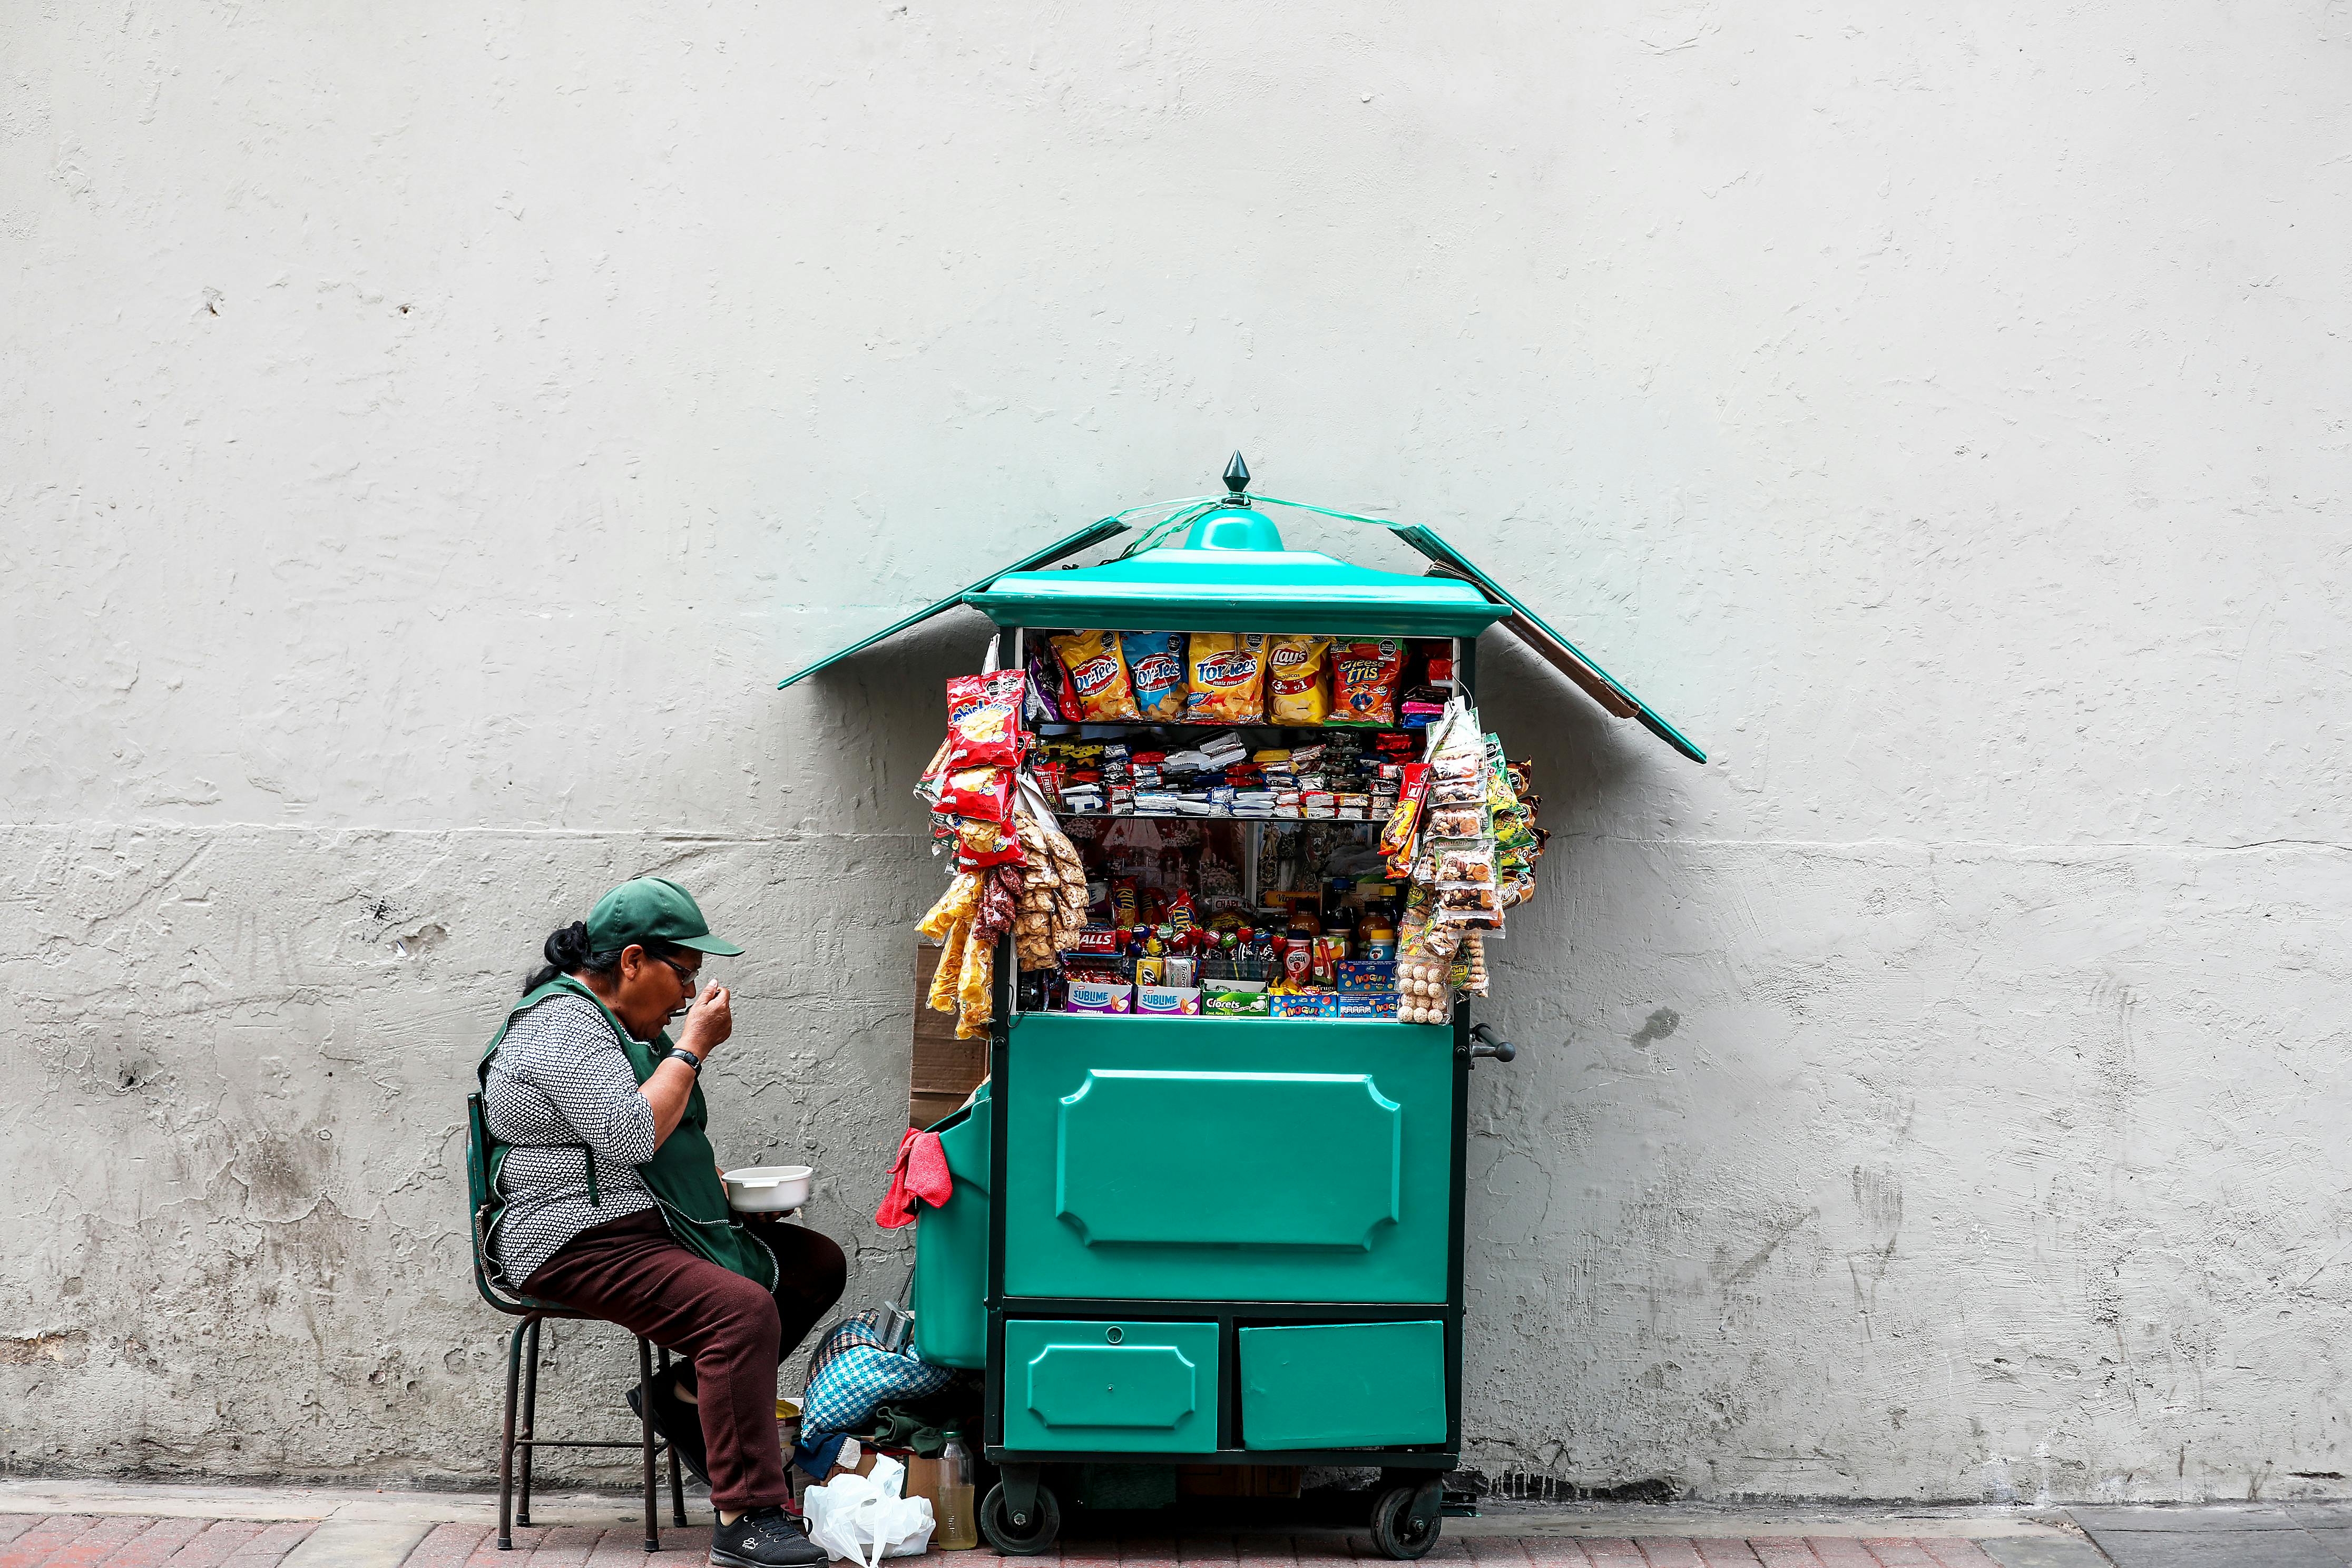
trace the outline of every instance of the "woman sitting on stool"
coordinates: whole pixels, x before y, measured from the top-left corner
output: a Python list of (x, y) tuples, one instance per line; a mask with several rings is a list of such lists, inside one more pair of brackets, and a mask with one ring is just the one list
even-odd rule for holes
[[(704, 955), (736, 956), (742, 949), (715, 937), (687, 890), (663, 879), (640, 879), (608, 891), (588, 916), (547, 938), (544, 968), (535, 973), (479, 1063), (487, 1122), (494, 1139), (493, 1183), (503, 1205), (491, 1229), (489, 1256), (511, 1288), (625, 1328), (683, 1355), (671, 1377), (629, 1394), (709, 1491), (718, 1517), (709, 1560), (727, 1568), (810, 1568), (826, 1559), (793, 1516), (775, 1415), (776, 1369), (841, 1297), (846, 1259), (833, 1240), (782, 1223), (749, 1227), (730, 1212), (710, 1147), (698, 1078), (703, 1060), (731, 1034), (729, 992), (715, 984), (695, 996)], [(685, 1022), (674, 1045), (664, 1026), (684, 1013)]]

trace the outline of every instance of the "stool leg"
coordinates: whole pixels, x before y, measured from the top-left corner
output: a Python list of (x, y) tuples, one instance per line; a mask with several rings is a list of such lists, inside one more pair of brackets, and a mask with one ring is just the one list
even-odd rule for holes
[[(681, 1468), (675, 1442), (667, 1446), (667, 1468), (672, 1503), (674, 1525), (682, 1529), (689, 1524), (683, 1500)], [(658, 1368), (666, 1381), (669, 1369), (669, 1352), (666, 1345), (659, 1350)]]
[(513, 1464), (515, 1450), (518, 1390), (521, 1350), (526, 1323), (518, 1322), (511, 1335), (505, 1394), (503, 1435), (499, 1460), (499, 1485), (498, 1527), (498, 1546), (500, 1551), (512, 1550), (511, 1516)]
[[(535, 1409), (540, 1352), (541, 1320), (536, 1315), (528, 1320), (520, 1435), (526, 1439), (535, 1437)], [(527, 1440), (520, 1454), (518, 1506), (514, 1522), (529, 1527), (535, 1449)]]
[(645, 1550), (651, 1553), (659, 1550), (653, 1419), (653, 1369), (649, 1342), (640, 1335), (636, 1341), (642, 1389), (640, 1402), (643, 1412), (643, 1480), (646, 1534)]

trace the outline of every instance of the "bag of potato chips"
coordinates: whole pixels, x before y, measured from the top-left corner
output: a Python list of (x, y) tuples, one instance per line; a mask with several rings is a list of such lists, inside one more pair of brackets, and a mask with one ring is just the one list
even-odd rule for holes
[(1097, 722), (1138, 721), (1140, 716), (1116, 631), (1082, 631), (1049, 639), (1070, 678), (1081, 709), (1080, 720)]
[(1283, 725), (1322, 725), (1329, 715), (1330, 704), (1325, 672), (1332, 640), (1328, 637), (1307, 636), (1276, 636), (1268, 638), (1266, 649), (1266, 719), (1269, 723)]
[(1403, 663), (1401, 644), (1394, 639), (1365, 639), (1339, 643), (1332, 649), (1333, 691), (1330, 724), (1383, 728), (1396, 724), (1396, 691)]
[(1188, 638), (1185, 719), (1192, 723), (1258, 723), (1263, 715), (1264, 647), (1268, 638), (1263, 634), (1193, 633)]
[(1020, 728), (1025, 678), (1020, 670), (999, 670), (978, 675), (952, 677), (946, 683), (950, 723), (947, 765), (950, 770), (992, 765), (1013, 766), (1020, 760), (1022, 735)]
[(1138, 709), (1145, 721), (1180, 722), (1184, 715), (1185, 688), (1184, 634), (1169, 632), (1129, 632), (1121, 634), (1120, 641)]

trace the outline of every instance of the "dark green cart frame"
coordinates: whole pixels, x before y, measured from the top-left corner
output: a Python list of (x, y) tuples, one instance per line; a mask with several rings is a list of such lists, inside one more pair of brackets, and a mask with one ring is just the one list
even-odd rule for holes
[[(1046, 1467), (1090, 1464), (1376, 1466), (1383, 1474), (1370, 1523), (1376, 1547), (1390, 1557), (1421, 1557), (1439, 1534), (1444, 1478), (1460, 1453), (1468, 1078), (1477, 1059), (1511, 1060), (1514, 1050), (1457, 1004), (1449, 1026), (1360, 1020), (1179, 1020), (1023, 1013), (1010, 937), (999, 946), (990, 1048), (992, 1135), (988, 1139), (985, 1450), (1002, 1478), (982, 1506), (982, 1528), (1002, 1551), (1034, 1553), (1052, 1545), (1061, 1515)], [(1183, 547), (1140, 548), (1101, 566), (1045, 570), (1126, 530), (1109, 518), (792, 678), (786, 686), (959, 602), (978, 608), (1012, 637), (1016, 668), (1029, 628), (1307, 633), (1454, 639), (1459, 689), (1475, 692), (1478, 633), (1500, 623), (1618, 716), (1635, 719), (1693, 761), (1704, 753), (1430, 530), (1382, 523), (1432, 562), (1426, 577), (1373, 571), (1312, 552), (1286, 551), (1259, 506), (1253, 506), (1237, 455), (1223, 500), (1183, 510), (1152, 534), (1191, 525)], [(1100, 1254), (1147, 1261), (1094, 1267), (1082, 1248), (1097, 1247), (1071, 1190), (1110, 1164), (1078, 1167), (1073, 1108), (1103, 1079), (1184, 1079), (1197, 1104), (1244, 1079), (1324, 1093), (1314, 1104), (1362, 1108), (1343, 1085), (1359, 1081), (1377, 1107), (1364, 1139), (1391, 1138), (1389, 1233), (1411, 1237), (1385, 1253), (1336, 1246), (1286, 1270), (1267, 1248), (1247, 1258), (1245, 1216), (1195, 1252), (1227, 1258), (1181, 1280), (1161, 1258), (1183, 1247), (1103, 1245)], [(1291, 1325), (1426, 1331), (1443, 1330), (1443, 1439), (1383, 1445), (1250, 1445), (1244, 1423), (1251, 1331)], [(1038, 1441), (1039, 1423), (1025, 1410), (1022, 1432), (1007, 1431), (1008, 1331), (1032, 1341), (1101, 1335), (1108, 1343), (1045, 1345), (1109, 1377), (1159, 1356), (1197, 1379), (1200, 1360), (1213, 1362), (1213, 1383), (1181, 1415), (1212, 1412), (1181, 1447)], [(1122, 1200), (1132, 1232), (1108, 1242), (1179, 1241), (1164, 1216), (1185, 1212), (1129, 1192)], [(1177, 1070), (1176, 1062), (1240, 1067), (1242, 1040), (1263, 1040), (1288, 1066), (1359, 1069), (1282, 1073)], [(1443, 1242), (1427, 1211), (1395, 1224), (1415, 1191), (1433, 1200), (1443, 1160)], [(1106, 1136), (1159, 1136), (1143, 1099)], [(1280, 1291), (1199, 1292), (1202, 1279), (1283, 1280)], [(1366, 1065), (1376, 1058), (1409, 1088), (1389, 1101)], [(1442, 1157), (1423, 1112), (1445, 1084)], [(1055, 1142), (1052, 1203), (1044, 1186), (1045, 1142)], [(1021, 1039), (1024, 1020), (1042, 1020), (1035, 1043)], [(1162, 1342), (1181, 1330), (1193, 1356)], [(1243, 1198), (1229, 1194), (1224, 1212), (1243, 1216)], [(1121, 1279), (1160, 1286), (1122, 1294)], [(1060, 1092), (1089, 1063), (1076, 1093)], [(1443, 1074), (1426, 1053), (1446, 1051)], [(1266, 1150), (1267, 1121), (1251, 1147)]]

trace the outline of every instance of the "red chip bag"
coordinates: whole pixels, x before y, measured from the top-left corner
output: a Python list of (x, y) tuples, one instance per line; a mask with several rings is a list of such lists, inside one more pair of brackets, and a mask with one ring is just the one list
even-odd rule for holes
[(1019, 762), (1021, 739), (1020, 718), (1025, 679), (1020, 670), (1002, 670), (990, 674), (950, 678), (946, 685), (950, 721), (948, 765), (951, 771), (989, 765), (1010, 766)]
[(983, 766), (950, 772), (938, 802), (938, 810), (962, 817), (1004, 823), (1012, 821), (1011, 806), (1015, 777), (1013, 768), (1003, 766)]
[(1343, 641), (1332, 647), (1332, 706), (1328, 723), (1336, 726), (1388, 727), (1396, 723), (1396, 690), (1403, 665), (1402, 645), (1394, 639)]
[(1001, 865), (1021, 866), (1026, 861), (1014, 830), (1010, 825), (976, 818), (960, 818), (956, 827), (959, 869), (972, 870)]

